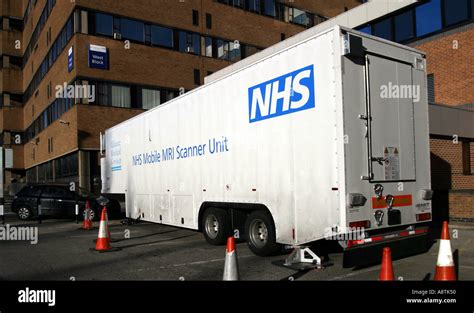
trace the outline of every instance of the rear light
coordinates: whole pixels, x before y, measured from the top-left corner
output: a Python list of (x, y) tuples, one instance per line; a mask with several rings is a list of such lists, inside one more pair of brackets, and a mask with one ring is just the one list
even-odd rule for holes
[(356, 193), (351, 193), (347, 194), (347, 203), (348, 203), (350, 207), (363, 206), (364, 206), (367, 200), (362, 194)]
[(417, 214), (416, 217), (417, 222), (422, 221), (431, 220), (431, 213), (423, 213), (421, 214)]
[(364, 220), (366, 221), (362, 221), (350, 222), (349, 225), (350, 228), (370, 228), (371, 226), (371, 224), (369, 220)]
[(420, 190), (420, 198), (424, 200), (432, 200), (433, 192), (433, 190), (429, 189), (424, 189)]

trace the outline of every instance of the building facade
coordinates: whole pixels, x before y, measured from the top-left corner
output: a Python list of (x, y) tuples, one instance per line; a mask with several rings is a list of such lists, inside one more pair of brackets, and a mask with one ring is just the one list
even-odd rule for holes
[(0, 130), (5, 159), (4, 184), (6, 193), (13, 194), (26, 182), (73, 182), (96, 193), (100, 191), (100, 133), (110, 127), (146, 110), (157, 106), (203, 83), (204, 77), (250, 55), (356, 6), (362, 3), (353, 0), (321, 1), (295, 0), (290, 1), (268, 0), (191, 0), (181, 1), (113, 0), (0, 0), (0, 10), (2, 17), (0, 35), (0, 51), (2, 62), (0, 72)]

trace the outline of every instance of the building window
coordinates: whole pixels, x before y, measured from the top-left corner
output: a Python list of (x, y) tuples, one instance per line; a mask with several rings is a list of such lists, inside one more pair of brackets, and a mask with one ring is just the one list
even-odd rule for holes
[(111, 105), (115, 107), (127, 108), (131, 108), (131, 103), (130, 88), (128, 87), (112, 85), (111, 88)]
[(224, 41), (219, 39), (217, 41), (216, 39), (217, 53), (217, 58), (224, 58), (225, 60), (226, 56), (225, 57)]
[(181, 31), (179, 34), (179, 50), (182, 52), (192, 53), (196, 54), (200, 54), (200, 37), (198, 34), (188, 33)]
[(206, 28), (208, 29), (212, 29), (212, 15), (208, 13), (206, 13)]
[(261, 12), (260, 4), (260, 0), (245, 0), (248, 1), (248, 10), (252, 12), (259, 13)]
[(151, 29), (151, 41), (153, 45), (162, 46), (172, 48), (173, 46), (173, 30), (168, 28), (157, 26), (152, 26)]
[(292, 22), (296, 24), (307, 26), (309, 26), (310, 23), (306, 12), (298, 9), (296, 8), (290, 8), (290, 22)]
[(470, 144), (472, 144), (468, 141), (462, 141), (462, 156), (463, 170), (463, 174), (466, 175), (470, 175), (472, 174), (471, 167), (471, 149)]
[(474, 0), (472, 0), (471, 3), (471, 19), (474, 19)]
[(194, 83), (195, 85), (199, 85), (201, 84), (200, 71), (199, 69), (194, 69)]
[(395, 16), (394, 20), (395, 24), (395, 41), (400, 42), (413, 38), (415, 36), (414, 21), (414, 10), (410, 10)]
[(212, 51), (212, 38), (210, 37), (201, 37), (201, 52), (203, 56), (211, 57), (213, 56)]
[(458, 23), (468, 19), (469, 14), (469, 10), (468, 0), (452, 0), (448, 1), (444, 0), (443, 3), (444, 15), (445, 25), (450, 26)]
[(229, 42), (229, 59), (232, 61), (237, 61), (241, 59), (240, 44), (239, 44), (235, 42)]
[(427, 75), (427, 80), (428, 98), (428, 102), (431, 103), (435, 103), (435, 87), (434, 78), (434, 74), (431, 74)]
[(363, 33), (370, 34), (372, 34), (372, 27), (371, 25), (367, 25), (360, 28), (357, 28), (357, 30)]
[(151, 109), (160, 105), (161, 103), (161, 95), (159, 90), (145, 89), (144, 87), (142, 90), (142, 108), (145, 109)]
[(199, 26), (199, 12), (196, 10), (192, 10), (192, 21), (194, 26)]
[(392, 19), (388, 18), (374, 24), (373, 25), (373, 35), (389, 40), (392, 40), (392, 27), (391, 20)]
[(264, 0), (263, 4), (264, 6), (264, 14), (268, 16), (275, 17), (276, 15), (276, 11), (275, 0)]
[(144, 30), (144, 23), (133, 20), (122, 18), (121, 21), (121, 33), (123, 38), (139, 42), (144, 42), (145, 33)]
[(55, 165), (55, 177), (58, 178), (62, 178), (72, 176), (74, 176), (78, 174), (78, 157), (77, 153), (73, 153), (73, 154), (57, 159), (54, 161)]
[(113, 18), (112, 16), (100, 13), (96, 13), (95, 16), (95, 27), (96, 33), (101, 35), (112, 36), (113, 34)]
[(430, 1), (417, 7), (416, 8), (416, 32), (417, 36), (423, 36), (431, 33), (441, 29), (442, 28), (441, 13), (441, 5), (440, 0), (430, 0)]

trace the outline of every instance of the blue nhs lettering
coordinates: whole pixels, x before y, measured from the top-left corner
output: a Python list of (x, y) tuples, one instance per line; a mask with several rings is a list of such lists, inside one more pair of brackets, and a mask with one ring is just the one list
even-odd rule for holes
[(251, 123), (279, 116), (313, 108), (315, 107), (314, 83), (314, 66), (311, 65), (279, 77), (249, 88), (249, 122)]

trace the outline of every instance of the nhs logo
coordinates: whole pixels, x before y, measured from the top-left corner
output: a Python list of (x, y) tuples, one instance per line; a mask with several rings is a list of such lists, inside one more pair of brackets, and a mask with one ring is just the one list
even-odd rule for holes
[(314, 82), (314, 66), (311, 65), (252, 87), (248, 88), (249, 108), (249, 122), (251, 123), (279, 116), (313, 108), (315, 107)]

